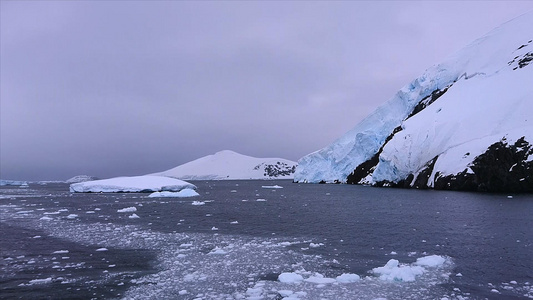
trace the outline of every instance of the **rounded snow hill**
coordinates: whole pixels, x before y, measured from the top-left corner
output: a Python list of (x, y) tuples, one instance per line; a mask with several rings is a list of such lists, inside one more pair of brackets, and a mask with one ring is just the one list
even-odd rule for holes
[(72, 184), (70, 186), (70, 191), (73, 192), (83, 193), (112, 192), (157, 192), (164, 191), (177, 192), (186, 189), (196, 189), (196, 186), (190, 183), (178, 179), (160, 176), (155, 176), (147, 175), (145, 176), (123, 177), (118, 177), (109, 179), (90, 181)]
[(235, 180), (258, 179), (292, 179), (296, 168), (296, 162), (280, 158), (257, 158), (240, 154), (229, 150), (225, 150), (192, 161), (163, 172), (151, 174), (152, 175), (166, 176), (186, 180)]

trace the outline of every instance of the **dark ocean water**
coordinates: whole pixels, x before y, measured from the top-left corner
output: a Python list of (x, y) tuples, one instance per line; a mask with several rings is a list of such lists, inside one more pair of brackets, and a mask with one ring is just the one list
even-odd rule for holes
[[(146, 194), (70, 194), (66, 183), (32, 184), (26, 188), (0, 186), (0, 299), (99, 299), (103, 298), (148, 299), (280, 299), (284, 296), (295, 299), (533, 299), (533, 195), (496, 195), (454, 192), (407, 190), (344, 185), (315, 185), (295, 184), (288, 181), (210, 181), (195, 183), (201, 196), (190, 198), (148, 198)], [(399, 261), (402, 272), (416, 269), (416, 259), (437, 254), (446, 261), (437, 267), (427, 267), (411, 281), (387, 280), (371, 270), (385, 266), (391, 258)], [(284, 283), (277, 280), (280, 273), (298, 274), (308, 281)], [(343, 273), (357, 274), (362, 278), (356, 282), (342, 283), (332, 280)], [(282, 189), (262, 188), (279, 184)], [(117, 212), (132, 206), (134, 211)]]

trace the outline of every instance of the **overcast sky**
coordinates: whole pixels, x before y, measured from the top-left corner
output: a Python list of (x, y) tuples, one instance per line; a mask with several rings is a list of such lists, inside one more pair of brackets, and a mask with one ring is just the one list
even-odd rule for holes
[(386, 2), (350, 2), (260, 1), (256, 2), (112, 1), (1, 1), (0, 52), (0, 178), (27, 180), (64, 180), (81, 173), (104, 178), (125, 175), (139, 175), (168, 169), (200, 157), (226, 149), (257, 157), (279, 157), (295, 160), (334, 141), (426, 69), (502, 23), (532, 9), (533, 2), (490, 1)]

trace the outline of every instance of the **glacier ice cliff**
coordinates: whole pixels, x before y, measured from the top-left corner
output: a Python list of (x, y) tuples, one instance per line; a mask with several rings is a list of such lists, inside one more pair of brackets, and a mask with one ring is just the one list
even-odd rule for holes
[(295, 182), (320, 183), (349, 183), (388, 186), (504, 192), (504, 191), (533, 192), (533, 150), (530, 144), (533, 138), (533, 27), (533, 13), (527, 13), (498, 27), (451, 56), (444, 62), (428, 69), (420, 76), (404, 87), (391, 99), (330, 145), (300, 159), (294, 178)]

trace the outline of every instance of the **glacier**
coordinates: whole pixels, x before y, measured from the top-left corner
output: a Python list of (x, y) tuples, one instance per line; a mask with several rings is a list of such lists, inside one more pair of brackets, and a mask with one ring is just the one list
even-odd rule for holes
[[(350, 183), (386, 186), (494, 191), (533, 191), (533, 167), (531, 160), (533, 149), (529, 143), (533, 137), (533, 120), (530, 115), (533, 111), (533, 51), (533, 11), (508, 22), (493, 30), (446, 59), (443, 63), (430, 67), (422, 75), (405, 86), (392, 98), (363, 120), (352, 129), (328, 146), (300, 159), (294, 175), (294, 182), (321, 183)], [(503, 169), (517, 164), (516, 174), (508, 176), (502, 171), (494, 170), (494, 164)], [(502, 173), (497, 179), (493, 173)]]

